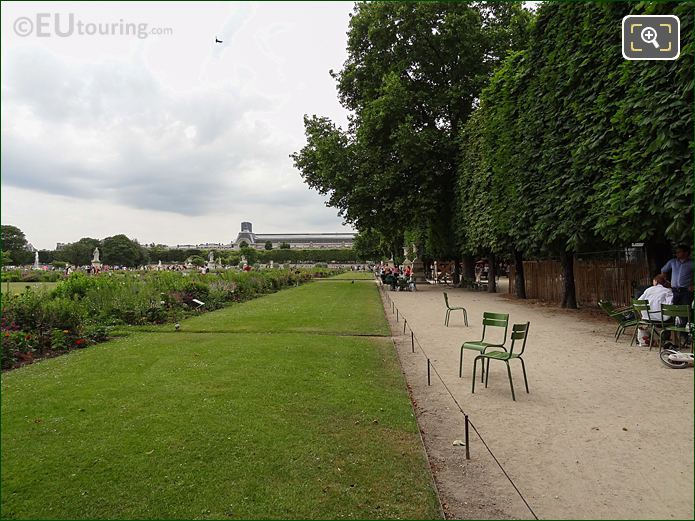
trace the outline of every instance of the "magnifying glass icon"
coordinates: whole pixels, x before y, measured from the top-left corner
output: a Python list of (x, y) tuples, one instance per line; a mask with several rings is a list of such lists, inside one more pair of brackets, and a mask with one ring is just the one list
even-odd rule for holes
[(657, 33), (655, 29), (651, 27), (647, 26), (642, 30), (640, 34), (641, 38), (645, 43), (654, 45), (654, 47), (658, 49), (659, 45), (656, 39), (657, 37)]

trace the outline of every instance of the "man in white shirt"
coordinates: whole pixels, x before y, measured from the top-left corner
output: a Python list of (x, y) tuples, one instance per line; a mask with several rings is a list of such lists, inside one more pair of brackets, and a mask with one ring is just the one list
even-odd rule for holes
[[(642, 311), (642, 318), (647, 320), (658, 321), (662, 320), (661, 308), (663, 304), (672, 304), (673, 300), (673, 293), (671, 289), (664, 286), (666, 282), (665, 277), (661, 274), (657, 274), (653, 280), (653, 286), (647, 288), (638, 300), (647, 300), (649, 303), (649, 313)], [(670, 316), (664, 315), (663, 320), (669, 320)]]

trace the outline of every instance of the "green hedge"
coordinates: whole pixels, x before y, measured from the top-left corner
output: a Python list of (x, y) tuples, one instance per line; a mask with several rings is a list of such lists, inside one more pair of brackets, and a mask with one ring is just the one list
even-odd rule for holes
[[(508, 252), (514, 249), (529, 255), (593, 250), (610, 245), (621, 247), (634, 242), (692, 241), (693, 145), (693, 4), (548, 2), (540, 6), (527, 49), (507, 58), (482, 94), (479, 107), (461, 135), (462, 159), (458, 185), (459, 214), (456, 223), (461, 251), (474, 253), (482, 251)], [(681, 18), (681, 57), (675, 61), (626, 61), (621, 54), (621, 20), (627, 14), (676, 14)]]
[(63, 278), (63, 272), (59, 270), (55, 271), (31, 270), (22, 270), (17, 269), (13, 270), (3, 270), (1, 274), (1, 282), (55, 282)]

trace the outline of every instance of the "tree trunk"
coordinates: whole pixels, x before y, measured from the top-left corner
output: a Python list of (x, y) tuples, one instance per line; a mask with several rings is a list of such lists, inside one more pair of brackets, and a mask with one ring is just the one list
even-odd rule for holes
[(563, 287), (561, 308), (577, 309), (576, 291), (575, 286), (573, 264), (574, 257), (572, 252), (564, 251), (561, 257), (562, 267)]
[(461, 265), (460, 260), (461, 259), (458, 258), (454, 259), (454, 264), (453, 281), (452, 281), (454, 285), (458, 286), (461, 280)]
[(526, 299), (525, 282), (524, 270), (523, 261), (523, 253), (515, 249), (513, 253), (514, 255), (515, 279), (515, 293), (518, 298), (522, 299)]
[(470, 280), (475, 280), (475, 260), (472, 255), (466, 254), (462, 258), (463, 277)]
[(496, 257), (494, 253), (490, 253), (488, 257), (489, 268), (488, 277), (488, 292), (495, 293), (496, 291), (496, 274), (497, 270), (496, 263)]

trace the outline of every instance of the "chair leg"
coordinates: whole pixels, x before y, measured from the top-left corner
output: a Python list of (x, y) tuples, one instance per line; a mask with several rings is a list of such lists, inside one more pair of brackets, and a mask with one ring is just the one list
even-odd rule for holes
[(448, 308), (446, 313), (445, 320), (445, 326), (447, 326), (448, 328), (450, 314), (450, 310)]
[[(476, 376), (476, 372), (478, 359), (480, 357), (476, 357), (474, 360), (473, 374), (472, 383), (472, 393), (474, 393), (475, 389)], [(484, 364), (484, 359), (483, 362)]]
[(467, 328), (469, 324), (468, 325), (467, 312), (465, 308), (463, 309), (464, 319), (464, 323)]
[(622, 325), (618, 325), (618, 327), (616, 331), (616, 334), (614, 335), (615, 341), (616, 343), (618, 341), (624, 329)]
[(528, 386), (526, 373), (525, 368), (525, 364), (523, 358), (521, 358), (519, 357), (520, 362), (521, 360), (523, 375), (524, 377), (524, 381), (527, 394), (529, 393), (529, 389)]
[(459, 378), (463, 377), (462, 376), (462, 370), (463, 352), (464, 350), (463, 345), (460, 350), (460, 359), (459, 374)]
[(515, 401), (515, 395), (514, 390), (513, 383), (510, 366), (508, 361), (505, 360), (507, 367), (508, 374), (513, 401)]
[[(489, 374), (489, 365), (490, 361), (488, 358), (487, 363), (487, 371), (485, 375), (485, 388), (489, 387), (488, 386)], [(483, 359), (483, 364), (485, 361), (485, 359)]]
[(481, 368), (481, 384), (484, 380), (483, 379), (489, 369), (489, 359), (487, 363), (487, 369), (486, 366), (484, 358), (482, 361)]

